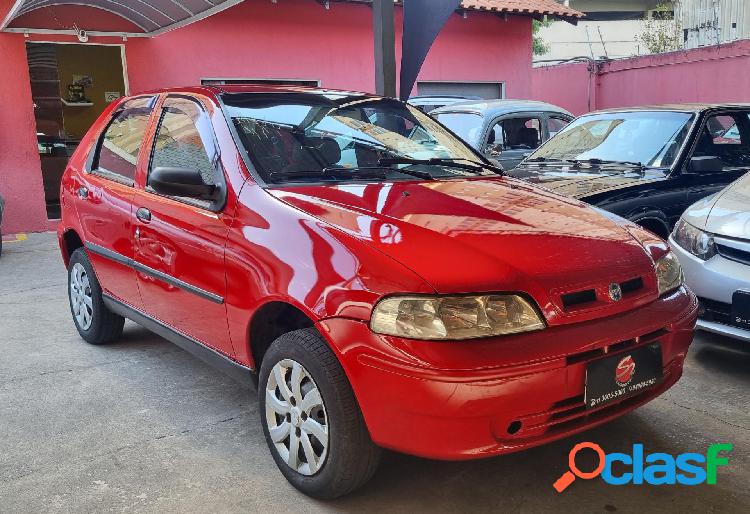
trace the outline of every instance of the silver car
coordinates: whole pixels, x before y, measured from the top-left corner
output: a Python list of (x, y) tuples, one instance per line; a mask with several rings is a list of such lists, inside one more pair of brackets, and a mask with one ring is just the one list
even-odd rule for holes
[(700, 299), (702, 306), (697, 328), (750, 342), (750, 174), (746, 174), (721, 192), (695, 203), (682, 216), (670, 238), (670, 242), (682, 265), (687, 283)]

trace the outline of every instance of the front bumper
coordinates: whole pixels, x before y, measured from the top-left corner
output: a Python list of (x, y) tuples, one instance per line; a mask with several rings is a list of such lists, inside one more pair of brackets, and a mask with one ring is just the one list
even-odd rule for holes
[(739, 290), (750, 290), (750, 266), (726, 258), (720, 255), (716, 255), (707, 261), (699, 259), (685, 250), (670, 238), (670, 246), (676, 254), (683, 269), (687, 285), (700, 298), (702, 310), (697, 323), (697, 328), (710, 332), (750, 342), (750, 331), (732, 324), (731, 313), (732, 295)]
[[(321, 321), (318, 326), (338, 355), (355, 392), (373, 440), (381, 446), (405, 453), (436, 459), (455, 460), (478, 458), (516, 451), (562, 438), (605, 422), (632, 410), (656, 397), (674, 384), (682, 374), (683, 362), (692, 339), (698, 306), (695, 296), (682, 287), (673, 294), (632, 311), (602, 319), (572, 325), (552, 327), (540, 332), (462, 342), (430, 342), (407, 340), (376, 335), (362, 321), (334, 318)], [(583, 396), (587, 363), (605, 355), (628, 351), (658, 341), (662, 348), (663, 380), (656, 386), (630, 398), (593, 409), (585, 409)]]

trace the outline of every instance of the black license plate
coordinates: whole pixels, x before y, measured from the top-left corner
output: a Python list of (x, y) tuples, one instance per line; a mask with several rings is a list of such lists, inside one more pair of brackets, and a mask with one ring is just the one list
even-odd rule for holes
[(594, 408), (635, 395), (658, 384), (662, 378), (662, 359), (661, 346), (657, 344), (653, 344), (628, 352), (623, 352), (596, 360), (588, 364), (586, 371), (585, 400), (587, 408)]
[(732, 320), (734, 324), (744, 328), (750, 328), (750, 291), (738, 291), (733, 294), (732, 311)]

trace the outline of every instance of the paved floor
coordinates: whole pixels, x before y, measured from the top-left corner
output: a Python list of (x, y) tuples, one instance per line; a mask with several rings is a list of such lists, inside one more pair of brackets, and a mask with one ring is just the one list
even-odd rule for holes
[[(309, 500), (285, 483), (269, 455), (260, 428), (256, 402), (249, 392), (174, 346), (130, 323), (121, 342), (107, 347), (93, 347), (81, 342), (70, 321), (65, 292), (65, 275), (52, 234), (40, 234), (7, 246), (0, 262), (0, 512), (234, 512), (241, 511), (318, 512), (330, 511), (447, 512), (487, 511), (526, 512), (750, 512), (750, 390), (750, 349), (702, 334), (693, 346), (684, 377), (670, 392), (632, 414), (580, 436), (518, 454), (476, 462), (442, 463), (388, 453), (374, 480), (361, 492), (330, 504)], [(595, 440), (608, 451), (622, 451), (641, 441), (648, 450), (675, 453), (702, 451), (713, 442), (731, 442), (735, 447), (728, 468), (721, 468), (717, 486), (608, 486), (600, 480), (578, 481), (559, 496), (550, 485), (562, 473), (569, 449), (581, 440)]]

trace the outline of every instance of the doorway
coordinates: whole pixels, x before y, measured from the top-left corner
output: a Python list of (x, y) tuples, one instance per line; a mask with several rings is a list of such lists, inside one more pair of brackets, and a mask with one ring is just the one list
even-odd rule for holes
[(128, 93), (122, 45), (104, 45), (61, 43), (44, 43), (28, 42), (27, 55), (38, 142), (48, 219), (58, 219), (60, 215), (59, 195), (61, 178), (70, 157), (89, 128), (111, 102)]

